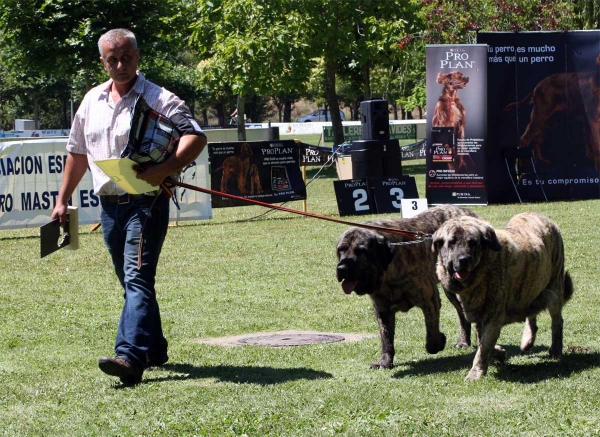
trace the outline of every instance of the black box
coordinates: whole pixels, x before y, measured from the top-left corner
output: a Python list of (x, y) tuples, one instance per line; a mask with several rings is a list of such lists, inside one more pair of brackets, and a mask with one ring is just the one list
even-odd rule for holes
[(361, 115), (362, 131), (361, 140), (388, 140), (390, 137), (389, 121), (388, 102), (385, 100), (370, 100), (361, 102), (360, 107)]
[(398, 139), (389, 139), (387, 140), (356, 140), (352, 142), (351, 154), (352, 166), (352, 175), (353, 179), (358, 179), (370, 177), (402, 177), (401, 156), (401, 152)]

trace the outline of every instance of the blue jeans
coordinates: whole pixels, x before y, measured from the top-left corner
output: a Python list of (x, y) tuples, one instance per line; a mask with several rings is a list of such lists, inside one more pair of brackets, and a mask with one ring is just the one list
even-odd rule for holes
[[(160, 356), (167, 351), (167, 341), (163, 335), (160, 314), (155, 291), (155, 276), (160, 253), (167, 232), (169, 219), (169, 199), (162, 195), (157, 198), (150, 196), (139, 196), (135, 200), (125, 204), (102, 202), (101, 223), (105, 243), (111, 256), (115, 271), (120, 282), (124, 289), (124, 304), (116, 337), (115, 355), (124, 357), (137, 367), (144, 368), (147, 356)], [(141, 268), (138, 269), (138, 251), (143, 228), (143, 242), (141, 250)]]

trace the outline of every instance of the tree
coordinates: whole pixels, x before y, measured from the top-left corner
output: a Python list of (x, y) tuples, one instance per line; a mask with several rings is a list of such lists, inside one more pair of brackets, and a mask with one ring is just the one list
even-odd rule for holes
[(583, 29), (596, 29), (600, 28), (600, 5), (597, 0), (574, 0), (574, 17), (576, 24), (577, 22), (576, 28)]
[(309, 0), (301, 2), (309, 21), (312, 45), (315, 50), (315, 55), (323, 59), (325, 80), (324, 95), (331, 112), (331, 118), (335, 145), (344, 141), (340, 116), (334, 108), (338, 108), (340, 99), (337, 90), (337, 75), (344, 75), (346, 88), (353, 94), (346, 98), (354, 108), (353, 112), (356, 116), (358, 99), (371, 97), (370, 71), (375, 66), (390, 67), (398, 62), (397, 56), (398, 52), (397, 47), (401, 37), (406, 31), (407, 19), (416, 8), (402, 0), (388, 0), (384, 2), (372, 0), (355, 0), (351, 2), (340, 0)]
[(475, 43), (477, 31), (521, 31), (564, 30), (574, 28), (574, 6), (572, 1), (560, 0), (425, 0), (411, 0), (412, 3), (422, 5), (419, 14), (422, 19), (426, 29), (426, 42), (442, 44)]
[(294, 6), (296, 2), (292, 0), (219, 0), (205, 1), (198, 1), (199, 18), (193, 25), (192, 45), (206, 61), (201, 67), (201, 75), (204, 83), (213, 85), (211, 89), (231, 90), (238, 98), (237, 106), (238, 120), (238, 136), (240, 140), (245, 140), (244, 119), (244, 99), (254, 92), (264, 95), (293, 92), (302, 89), (309, 73), (310, 63), (304, 54), (307, 48), (305, 19)]
[[(70, 0), (3, 0), (0, 16), (0, 51), (4, 65), (8, 66), (15, 75), (26, 78), (36, 95), (42, 98), (48, 90), (46, 85), (54, 83), (59, 79), (75, 85), (84, 84), (84, 89), (74, 88), (74, 94), (79, 97), (94, 84), (106, 79), (100, 63), (97, 42), (100, 35), (111, 28), (122, 27), (131, 29), (136, 35), (142, 48), (142, 58), (172, 60), (186, 42), (172, 35), (180, 35), (180, 28), (174, 27), (173, 22), (180, 23), (188, 2), (176, 0), (128, 0), (125, 5), (121, 0), (99, 0), (81, 3)], [(164, 77), (171, 77), (171, 69), (155, 69), (156, 77), (148, 77), (160, 83)]]

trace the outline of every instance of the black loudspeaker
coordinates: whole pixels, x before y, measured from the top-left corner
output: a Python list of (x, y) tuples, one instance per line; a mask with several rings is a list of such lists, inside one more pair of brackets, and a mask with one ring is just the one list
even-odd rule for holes
[(389, 139), (387, 140), (356, 140), (352, 142), (351, 152), (352, 168), (352, 179), (360, 179), (370, 177), (402, 177), (401, 158), (401, 152), (398, 139)]
[(388, 104), (387, 100), (370, 100), (361, 102), (360, 106), (362, 127), (362, 140), (388, 140), (390, 137), (389, 121)]

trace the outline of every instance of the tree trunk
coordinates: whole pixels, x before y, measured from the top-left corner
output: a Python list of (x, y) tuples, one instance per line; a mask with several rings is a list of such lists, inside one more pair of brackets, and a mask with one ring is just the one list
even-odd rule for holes
[(293, 103), (290, 99), (286, 99), (284, 103), (283, 118), (283, 122), (291, 122), (292, 103)]
[(245, 120), (244, 114), (245, 108), (245, 101), (244, 96), (240, 94), (237, 98), (237, 125), (238, 141), (246, 141)]
[(218, 125), (222, 127), (226, 127), (227, 123), (226, 122), (226, 116), (225, 109), (222, 103), (218, 103), (215, 107), (216, 111), (217, 111)]
[(363, 77), (363, 89), (364, 99), (367, 100), (371, 100), (372, 96), (371, 94), (370, 81), (370, 64), (371, 63), (367, 62), (363, 65), (362, 71)]
[(39, 129), (40, 129), (39, 116), (39, 103), (37, 95), (35, 95), (33, 101), (34, 99), (34, 125), (36, 130)]
[(344, 141), (344, 137), (342, 123), (339, 111), (339, 104), (336, 92), (336, 66), (334, 62), (328, 61), (326, 65), (326, 80), (325, 93), (328, 105), (330, 109), (331, 118), (334, 142), (334, 146), (342, 144)]
[(394, 115), (394, 120), (398, 120), (398, 106), (396, 102), (392, 103)]
[(357, 97), (354, 103), (354, 108), (352, 108), (351, 113), (351, 120), (356, 121), (360, 120), (359, 119), (360, 100), (362, 100), (358, 97)]

